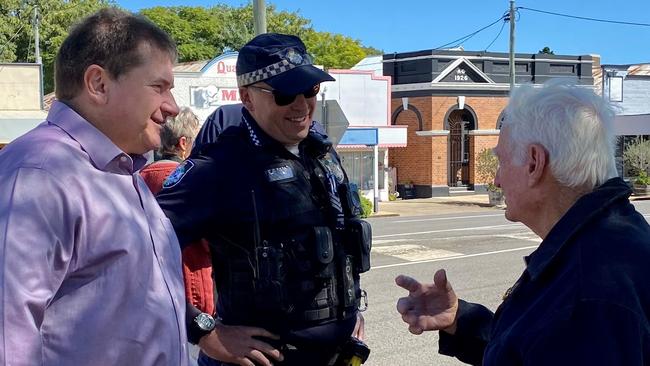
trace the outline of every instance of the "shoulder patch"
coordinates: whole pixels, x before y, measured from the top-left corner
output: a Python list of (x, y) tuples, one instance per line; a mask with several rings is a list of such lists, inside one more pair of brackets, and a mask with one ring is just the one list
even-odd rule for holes
[(186, 160), (178, 166), (165, 180), (162, 187), (165, 188), (170, 188), (174, 186), (179, 183), (182, 179), (194, 166), (193, 160)]
[(323, 165), (328, 171), (330, 173), (335, 177), (338, 184), (343, 183), (345, 176), (343, 171), (337, 159), (333, 156), (331, 152), (328, 152), (324, 157), (320, 159)]

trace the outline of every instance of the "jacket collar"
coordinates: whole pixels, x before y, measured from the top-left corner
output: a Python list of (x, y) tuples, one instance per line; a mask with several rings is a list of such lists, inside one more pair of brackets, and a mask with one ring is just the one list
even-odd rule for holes
[(612, 178), (591, 192), (579, 198), (576, 202), (555, 225), (540, 245), (531, 255), (526, 258), (527, 266), (527, 270), (533, 280), (540, 276), (564, 247), (569, 245), (571, 240), (582, 228), (596, 217), (600, 215), (618, 201), (625, 200), (630, 196), (631, 190), (627, 184), (620, 178)]

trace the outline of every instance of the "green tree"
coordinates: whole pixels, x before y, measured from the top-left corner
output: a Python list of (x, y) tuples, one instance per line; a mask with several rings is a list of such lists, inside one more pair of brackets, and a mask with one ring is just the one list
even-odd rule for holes
[[(234, 7), (221, 4), (210, 8), (194, 7), (174, 7), (170, 8), (158, 7), (141, 10), (142, 14), (168, 32), (178, 44), (180, 62), (209, 59), (225, 51), (238, 50), (254, 36), (253, 6), (249, 2), (246, 6)], [(359, 41), (342, 35), (316, 31), (312, 28), (311, 21), (303, 17), (298, 12), (278, 11), (274, 5), (268, 5), (267, 10), (267, 31), (296, 35), (301, 37), (314, 57), (314, 62), (329, 68), (349, 68), (368, 55), (383, 54), (380, 50), (363, 46)]]
[(359, 41), (353, 39), (339, 34), (334, 34), (326, 32), (322, 32), (310, 31), (305, 35), (303, 39), (307, 47), (314, 57), (316, 63), (329, 68), (349, 68), (367, 56)]
[(544, 47), (544, 48), (538, 51), (538, 54), (549, 54), (554, 55), (554, 52), (547, 46)]
[(40, 50), (44, 71), (44, 83), (45, 93), (51, 92), (54, 86), (53, 82), (54, 62), (59, 48), (68, 33), (70, 27), (77, 21), (99, 9), (113, 4), (111, 0), (33, 0), (29, 1), (11, 0), (2, 0), (0, 4), (0, 48), (0, 62), (35, 62), (33, 17), (35, 8), (38, 8), (40, 16), (39, 34), (40, 38)]
[[(33, 21), (34, 8), (38, 7), (40, 14), (40, 51), (44, 67), (44, 78), (45, 94), (53, 90), (54, 61), (59, 48), (74, 23), (101, 8), (115, 5), (114, 0), (1, 0), (0, 5), (0, 62), (34, 62)], [(221, 4), (209, 8), (181, 6), (175, 7), (154, 7), (141, 10), (141, 14), (151, 20), (169, 33), (176, 42), (179, 50), (179, 61), (193, 61), (210, 59), (225, 51), (238, 50), (254, 36), (253, 25), (253, 8), (250, 1), (247, 5), (236, 7)], [(349, 68), (367, 55), (382, 54), (380, 50), (362, 45), (359, 41), (343, 35), (314, 31), (310, 20), (303, 17), (298, 12), (280, 11), (270, 4), (267, 8), (267, 26), (269, 32), (277, 32), (296, 35), (302, 38), (315, 58), (314, 62), (329, 68)]]
[[(144, 9), (139, 12), (169, 33), (176, 42), (179, 50), (179, 58), (180, 62), (210, 59), (222, 52), (239, 49), (254, 36), (253, 15), (253, 9), (252, 4), (236, 7), (221, 4), (210, 8), (200, 7), (157, 7)], [(310, 21), (295, 13), (284, 11), (277, 11), (273, 5), (268, 5), (267, 10), (267, 27), (269, 32), (277, 32), (302, 35), (310, 28)]]
[(208, 9), (201, 7), (189, 7), (185, 6), (177, 7), (161, 7), (160, 6), (142, 10), (140, 13), (155, 23), (169, 34), (174, 39), (177, 44), (179, 55), (179, 62), (207, 59), (211, 58), (219, 51), (217, 47), (222, 43), (221, 34), (222, 30), (218, 23), (214, 22), (214, 16)]

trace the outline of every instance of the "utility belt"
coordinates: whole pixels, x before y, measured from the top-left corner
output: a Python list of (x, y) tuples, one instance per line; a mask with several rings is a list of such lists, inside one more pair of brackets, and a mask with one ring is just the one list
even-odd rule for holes
[[(253, 299), (257, 310), (271, 314), (283, 314), (288, 318), (301, 324), (345, 318), (351, 314), (356, 313), (363, 295), (356, 281), (358, 274), (368, 271), (370, 267), (371, 229), (369, 223), (359, 219), (350, 219), (345, 221), (345, 228), (342, 233), (333, 233), (329, 227), (324, 226), (314, 227), (308, 242), (301, 246), (290, 240), (272, 242), (264, 240), (255, 250), (253, 261), (255, 268), (253, 281), (254, 289)], [(308, 250), (300, 252), (300, 247)]]

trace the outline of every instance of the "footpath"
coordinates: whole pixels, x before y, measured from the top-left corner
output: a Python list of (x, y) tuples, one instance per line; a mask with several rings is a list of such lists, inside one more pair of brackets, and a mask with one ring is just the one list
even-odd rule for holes
[[(487, 194), (478, 194), (474, 195), (425, 198), (379, 202), (379, 211), (369, 217), (406, 216), (410, 216), (429, 215), (484, 211), (489, 210), (504, 210), (506, 206), (490, 206)], [(650, 195), (642, 196), (633, 196), (629, 197), (631, 201), (642, 200), (650, 200)]]
[(450, 213), (471, 212), (490, 210), (501, 210), (505, 207), (497, 207), (489, 205), (488, 194), (478, 194), (476, 195), (471, 195), (444, 197), (438, 197), (414, 199), (379, 202), (379, 212), (376, 213), (369, 217), (404, 216), (413, 216)]

